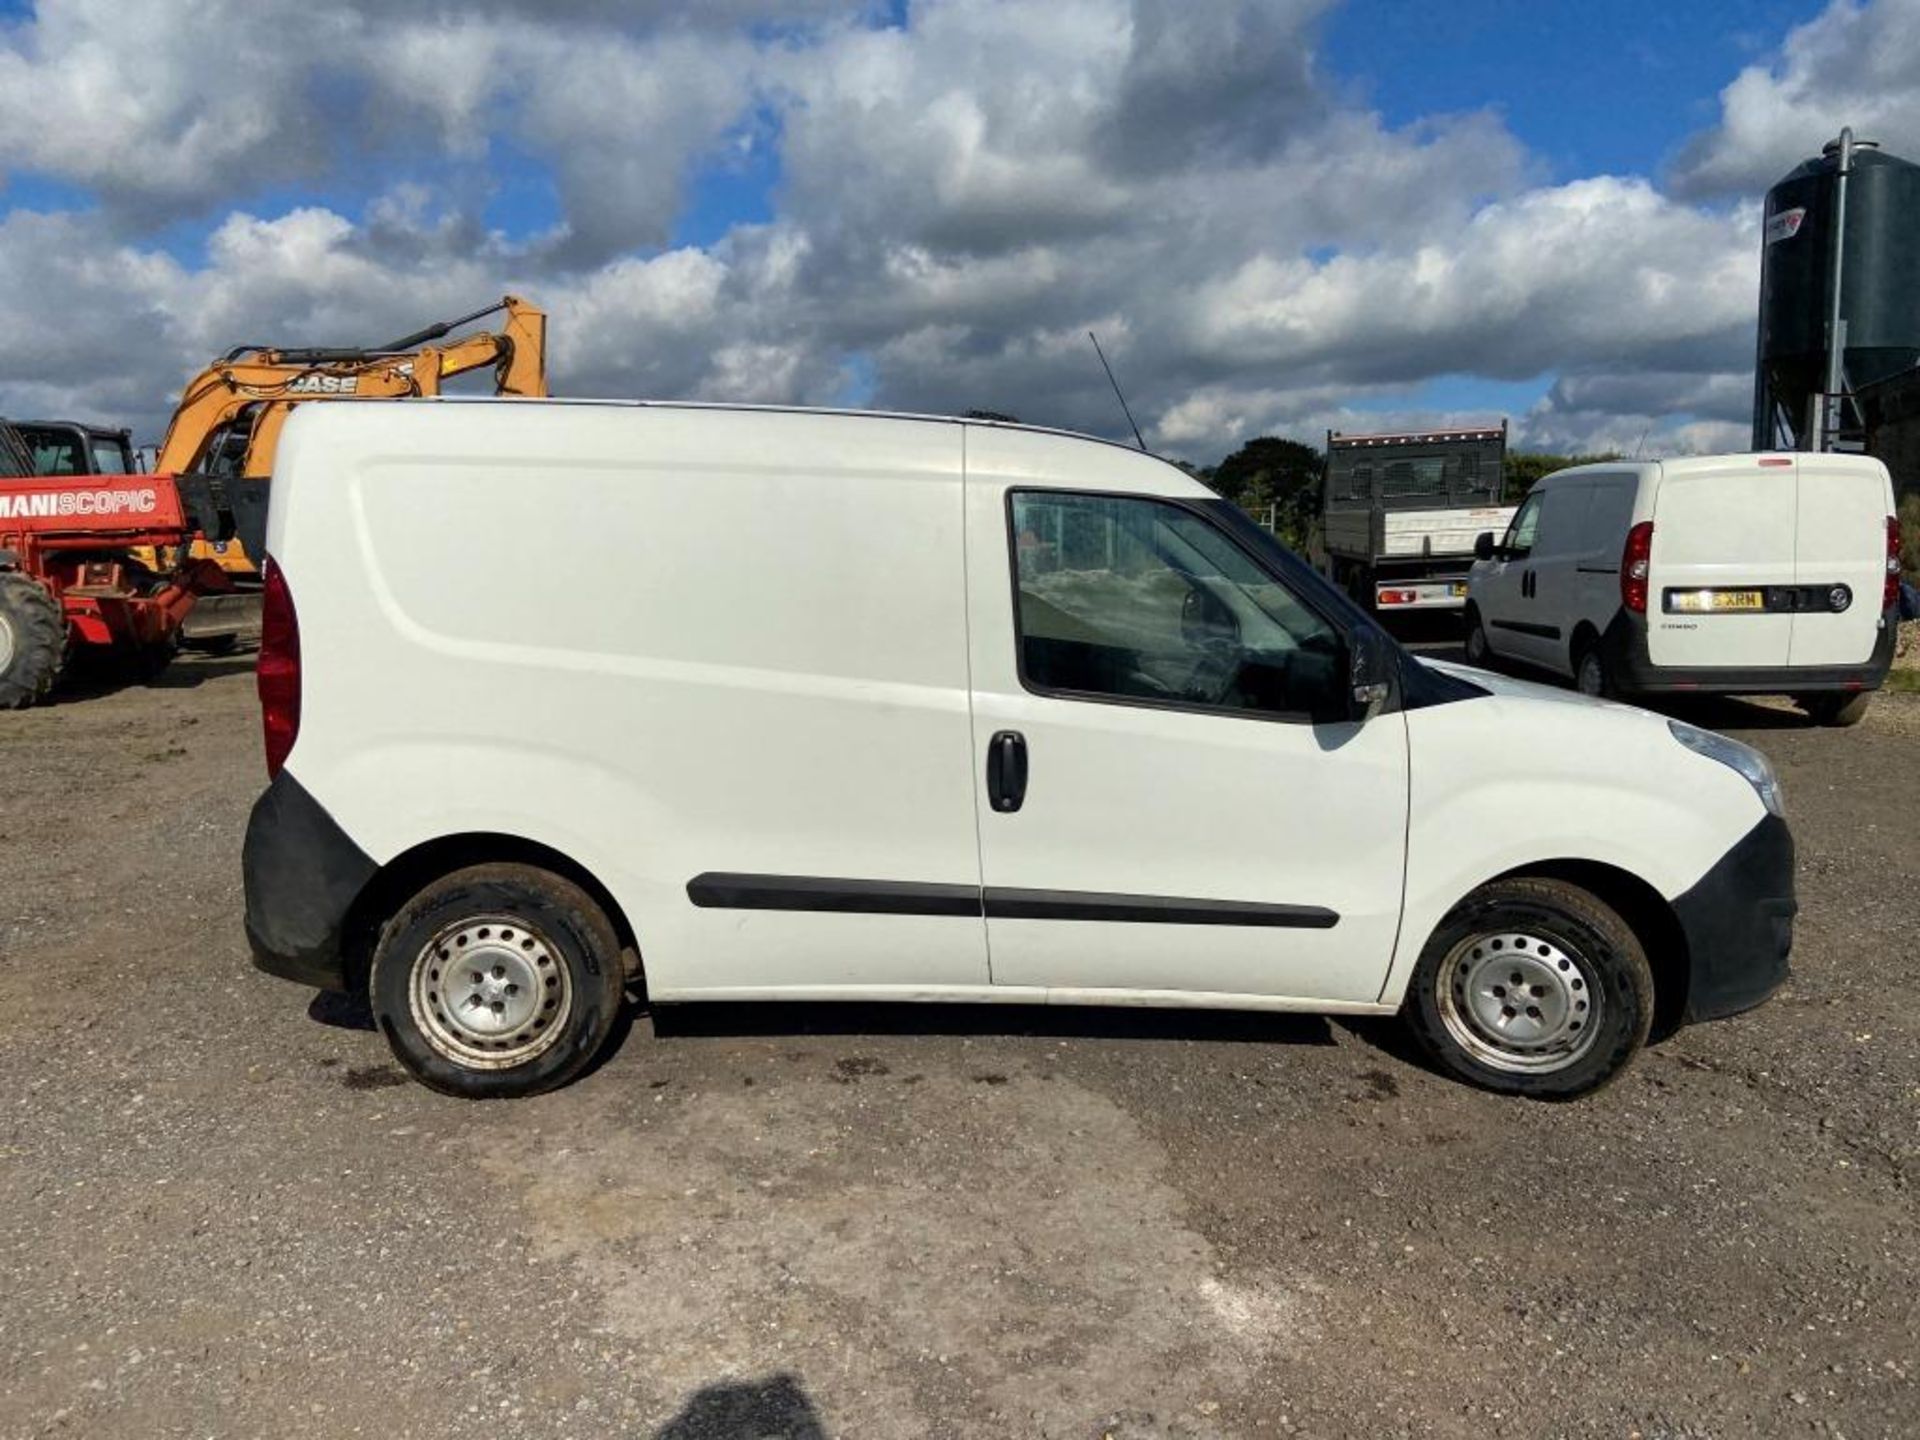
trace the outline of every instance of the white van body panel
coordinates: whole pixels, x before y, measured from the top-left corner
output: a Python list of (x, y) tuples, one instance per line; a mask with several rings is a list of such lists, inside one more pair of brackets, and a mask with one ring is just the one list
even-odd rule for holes
[[(958, 427), (936, 423), (824, 424), (808, 416), (767, 414), (745, 427), (676, 408), (446, 405), (410, 408), (391, 444), (384, 410), (355, 407), (354, 423), (289, 425), (268, 540), (299, 601), (302, 574), (338, 569), (343, 548), (365, 582), (301, 616), (306, 703), (295, 773), (377, 862), (442, 835), (488, 831), (533, 840), (580, 861), (615, 894), (642, 936), (651, 987), (659, 998), (767, 984), (986, 984), (982, 925), (929, 916), (805, 914), (699, 909), (687, 900), (689, 878), (712, 870), (976, 884)], [(860, 555), (860, 581), (821, 555)], [(891, 605), (872, 605), (876, 572)], [(724, 555), (725, 594), (710, 587)]]
[[(304, 710), (286, 771), (376, 865), (448, 836), (502, 835), (545, 846), (590, 872), (632, 924), (654, 1000), (781, 998), (994, 999), (1370, 1012), (1397, 1008), (1419, 952), (1444, 914), (1483, 880), (1544, 861), (1589, 860), (1628, 871), (1671, 900), (1699, 880), (1763, 815), (1745, 780), (1679, 745), (1656, 716), (1476, 674), (1489, 693), (1344, 723), (1300, 723), (1036, 694), (1023, 686), (1016, 661), (1007, 492), (1036, 487), (1202, 502), (1210, 493), (1167, 463), (1102, 443), (1029, 430), (931, 419), (663, 405), (427, 401), (302, 406), (282, 436), (267, 538), (299, 616)], [(1338, 924), (1311, 929), (702, 907), (688, 884), (713, 873), (1303, 904), (1337, 912)], [(1033, 773), (1023, 809), (998, 815), (984, 803), (985, 745), (1000, 728), (1026, 734)]]
[[(1726, 767), (1696, 756), (1676, 772), (1667, 719), (1651, 712), (1503, 676), (1430, 661), (1431, 667), (1460, 674), (1494, 692), (1487, 700), (1415, 710), (1407, 715), (1411, 762), (1406, 902), (1402, 938), (1382, 999), (1398, 1004), (1428, 936), (1460, 898), (1496, 876), (1550, 861), (1592, 862), (1637, 875), (1668, 900), (1688, 890), (1709, 866), (1701, 863), (1728, 834), (1744, 834), (1765, 812), (1750, 786)], [(1487, 765), (1461, 765), (1457, 757), (1468, 751), (1498, 756)], [(1584, 756), (1588, 763), (1570, 769), (1568, 755)]]

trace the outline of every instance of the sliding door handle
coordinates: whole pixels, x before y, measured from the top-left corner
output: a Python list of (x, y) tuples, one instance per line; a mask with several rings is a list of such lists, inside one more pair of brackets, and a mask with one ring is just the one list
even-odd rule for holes
[(1014, 731), (1001, 731), (994, 734), (989, 743), (987, 761), (987, 783), (990, 804), (996, 812), (1011, 813), (1019, 810), (1023, 804), (1027, 786), (1028, 762), (1026, 743), (1022, 734)]

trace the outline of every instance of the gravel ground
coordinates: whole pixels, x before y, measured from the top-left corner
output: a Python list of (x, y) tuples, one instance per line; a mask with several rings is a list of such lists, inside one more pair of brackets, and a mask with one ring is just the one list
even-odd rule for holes
[(1916, 982), (1920, 697), (1884, 697), (1858, 731), (1814, 731), (1782, 708), (1721, 704), (1704, 718), (1759, 742), (1782, 766), (1800, 846), (1803, 911), (1794, 983), (1757, 1013), (1681, 1033), (1596, 1099), (1560, 1108), (1495, 1099), (1434, 1077), (1407, 1054), (1392, 1027), (1303, 1019), (1116, 1012), (742, 1007), (636, 1019), (618, 1054), (572, 1089), (523, 1104), (474, 1107), (404, 1083), (359, 1010), (254, 973), (239, 930), (238, 836), (262, 771), (246, 660), (183, 661), (156, 686), (93, 694), (0, 722), (0, 1436), (99, 1437), (757, 1437), (1910, 1436), (1920, 1431), (1920, 1214), (1920, 986)]

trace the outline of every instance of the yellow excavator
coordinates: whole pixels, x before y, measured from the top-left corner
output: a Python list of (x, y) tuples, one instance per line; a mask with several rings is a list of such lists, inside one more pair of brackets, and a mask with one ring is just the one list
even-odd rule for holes
[[(221, 517), (193, 542), (192, 556), (209, 558), (242, 582), (257, 576), (267, 491), (279, 435), (291, 410), (304, 403), (340, 399), (436, 396), (449, 378), (492, 366), (497, 395), (545, 397), (546, 312), (515, 296), (464, 316), (435, 324), (384, 345), (367, 348), (282, 348), (260, 345), (239, 345), (188, 383), (156, 456), (154, 472), (175, 475), (194, 515)], [(232, 605), (209, 605), (188, 629), (189, 641), (229, 644), (246, 627), (258, 600), (244, 593), (230, 597)], [(447, 339), (454, 331), (498, 313), (506, 318), (497, 328)], [(145, 556), (142, 561), (159, 569), (158, 557)]]

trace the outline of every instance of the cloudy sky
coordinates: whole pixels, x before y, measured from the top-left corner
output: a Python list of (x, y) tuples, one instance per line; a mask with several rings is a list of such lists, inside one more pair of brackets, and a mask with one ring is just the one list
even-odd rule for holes
[(1121, 422), (1084, 335), (1097, 329), (1154, 447), (1205, 463), (1252, 435), (1510, 415), (1530, 446), (1672, 450), (1743, 446), (1750, 403), (1760, 194), (1845, 123), (1920, 159), (1920, 1), (1600, 0), (1577, 6), (1514, 0), (536, 0), (0, 0), (0, 413), (108, 419), (155, 439), (186, 375), (236, 343), (370, 344), (515, 291), (550, 309), (555, 393), (866, 405), (947, 413), (976, 406), (1111, 435)]

